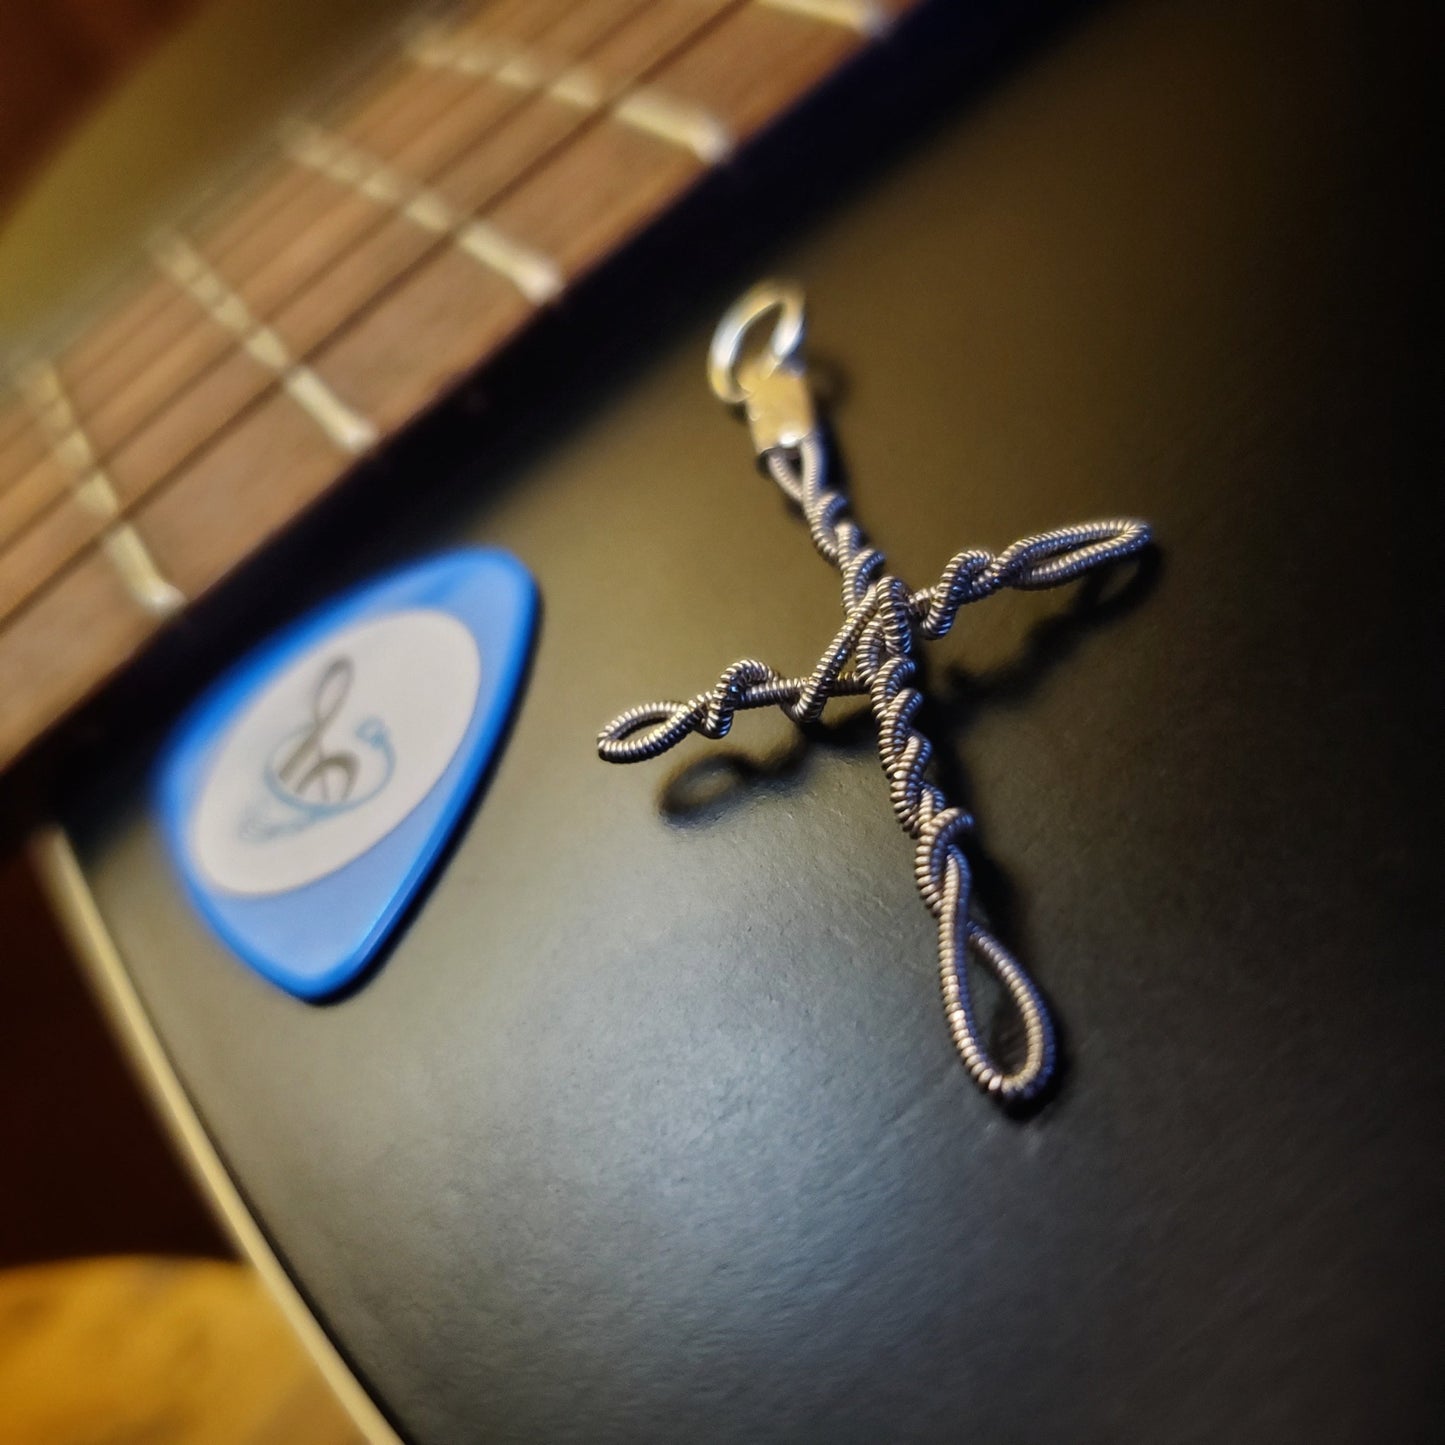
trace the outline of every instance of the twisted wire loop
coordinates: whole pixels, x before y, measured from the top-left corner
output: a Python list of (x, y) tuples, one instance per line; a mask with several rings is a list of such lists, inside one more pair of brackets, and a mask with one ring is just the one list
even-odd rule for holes
[[(937, 921), (940, 986), (948, 1030), (963, 1067), (979, 1087), (1002, 1103), (1026, 1103), (1044, 1090), (1056, 1062), (1055, 1032), (1047, 1005), (1033, 980), (1003, 944), (970, 914), (971, 872), (960, 841), (974, 826), (969, 813), (951, 804), (929, 776), (933, 747), (913, 722), (924, 696), (915, 686), (914, 639), (938, 639), (948, 633), (960, 608), (1008, 587), (1032, 590), (1062, 585), (1092, 569), (1138, 553), (1151, 539), (1147, 524), (1127, 517), (1095, 521), (1024, 537), (997, 555), (975, 548), (954, 555), (933, 587), (911, 592), (899, 578), (884, 573), (884, 554), (868, 543), (848, 513), (845, 497), (828, 483), (823, 445), (814, 433), (795, 447), (773, 448), (762, 457), (775, 483), (800, 508), (817, 551), (841, 572), (844, 622), (807, 677), (787, 677), (754, 659), (742, 659), (724, 670), (715, 686), (686, 701), (659, 701), (631, 708), (610, 721), (597, 738), (600, 758), (616, 764), (643, 761), (665, 753), (693, 732), (714, 740), (727, 736), (736, 712), (775, 705), (799, 725), (817, 719), (833, 697), (868, 695), (878, 730), (880, 756), (894, 812), (903, 831), (915, 841), (914, 877), (922, 900)], [(1022, 1022), (1024, 1059), (1010, 1071), (994, 1060), (983, 1040), (968, 977), (969, 957), (996, 977)]]

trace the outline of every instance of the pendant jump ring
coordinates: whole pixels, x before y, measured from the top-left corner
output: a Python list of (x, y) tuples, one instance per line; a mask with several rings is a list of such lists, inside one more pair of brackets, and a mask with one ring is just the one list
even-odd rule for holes
[(802, 348), (805, 334), (804, 293), (796, 282), (768, 279), (749, 289), (724, 315), (713, 335), (709, 349), (707, 371), (710, 387), (721, 400), (731, 405), (743, 405), (749, 390), (738, 377), (746, 339), (766, 317), (774, 315), (773, 329), (761, 353), (763, 376), (791, 363)]

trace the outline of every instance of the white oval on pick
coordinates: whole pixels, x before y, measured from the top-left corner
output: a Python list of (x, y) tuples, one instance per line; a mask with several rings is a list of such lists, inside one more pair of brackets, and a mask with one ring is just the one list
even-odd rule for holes
[[(481, 681), (481, 658), (471, 632), (452, 614), (415, 608), (363, 622), (325, 637), (265, 684), (228, 729), (209, 766), (188, 829), (189, 846), (200, 872), (218, 889), (245, 897), (287, 893), (335, 872), (371, 849), (421, 802), (453, 760), (471, 721)], [(283, 741), (313, 721), (318, 681), (335, 658), (351, 661), (350, 690), (323, 732), (327, 745), (344, 747), (371, 761), (371, 751), (356, 744), (355, 729), (371, 717), (382, 721), (393, 751), (394, 767), (384, 786), (360, 803), (292, 831), (257, 838), (246, 823), (267, 807), (278, 822), (289, 816), (285, 808), (267, 800), (266, 767)], [(364, 771), (354, 792), (362, 795), (377, 778)]]

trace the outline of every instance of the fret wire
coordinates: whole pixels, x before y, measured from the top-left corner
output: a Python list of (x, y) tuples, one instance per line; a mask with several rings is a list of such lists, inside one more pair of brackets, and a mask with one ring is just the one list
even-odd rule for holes
[[(727, 159), (734, 149), (733, 137), (720, 119), (688, 100), (646, 87), (635, 88), (608, 104), (602, 84), (584, 64), (572, 65), (553, 78), (523, 51), (504, 56), (486, 47), (453, 42), (451, 37), (426, 37), (413, 45), (411, 53), (419, 64), (513, 84), (586, 112), (598, 111), (621, 123), (688, 150), (708, 165)], [(509, 81), (504, 73), (510, 69), (513, 73)]]
[[(634, 84), (674, 63), (702, 41), (722, 19), (742, 7), (743, 0), (720, 8), (677, 44), (658, 57), (633, 78)], [(526, 163), (515, 177), (505, 183), (498, 194), (505, 194), (552, 162), (590, 128), (593, 117), (589, 116), (577, 132), (565, 142)], [(351, 324), (360, 312), (375, 304), (379, 297), (394, 290), (427, 261), (424, 255), (388, 281), (353, 313), (338, 331), (331, 332), (328, 341)], [(150, 500), (184, 477), (184, 470), (177, 467), (147, 486), (133, 505), (138, 505), (141, 499)], [(47, 593), (79, 560), (79, 556), (55, 570), (41, 590)], [(238, 412), (217, 423), (217, 433), (231, 427), (243, 416), (254, 409), (256, 403), (248, 403)], [(823, 4), (820, 8), (830, 13), (812, 13), (811, 18), (836, 21), (838, 8)], [(805, 14), (805, 4), (793, 5), (781, 0), (777, 8), (793, 8), (800, 14)], [(3, 549), (0, 549), (0, 563), (3, 563)], [(752, 0), (761, 5), (765, 0)]]
[(754, 0), (761, 6), (795, 14), (803, 18), (816, 20), (848, 29), (869, 38), (879, 37), (889, 28), (890, 18), (886, 10), (874, 0)]
[(282, 389), (309, 415), (337, 448), (350, 455), (359, 455), (374, 445), (379, 437), (375, 426), (340, 399), (311, 367), (291, 356), (282, 339), (269, 327), (252, 316), (244, 301), (201, 257), (188, 242), (177, 235), (164, 236), (151, 247), (157, 264), (219, 324), (234, 334), (249, 356), (275, 375)]
[(427, 231), (450, 239), (457, 248), (507, 278), (532, 304), (543, 305), (559, 295), (564, 281), (560, 270), (550, 258), (505, 236), (485, 222), (461, 214), (439, 193), (390, 168), (376, 158), (311, 125), (296, 132), (288, 145), (293, 157), (342, 185), (353, 187)]
[(134, 525), (125, 519), (111, 480), (98, 461), (86, 433), (80, 425), (57, 371), (48, 363), (36, 363), (20, 376), (22, 393), (43, 432), (72, 479), (71, 494), (76, 503), (101, 524), (100, 536), (92, 543), (107, 557), (128, 593), (145, 612), (166, 619), (185, 606), (186, 599), (179, 589), (163, 576)]

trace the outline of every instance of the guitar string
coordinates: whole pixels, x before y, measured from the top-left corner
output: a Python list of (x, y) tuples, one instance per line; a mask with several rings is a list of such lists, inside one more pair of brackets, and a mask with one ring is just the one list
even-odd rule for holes
[(71, 479), (70, 491), (78, 505), (103, 525), (97, 547), (106, 556), (128, 594), (145, 612), (162, 619), (180, 610), (187, 600), (180, 590), (163, 575), (132, 521), (122, 515), (120, 502), (110, 478), (96, 456), (56, 370), (42, 362), (19, 374), (20, 392)]
[[(129, 442), (155, 418), (174, 406), (178, 394), (196, 384), (226, 359), (223, 353), (182, 379), (175, 391), (156, 399), (150, 407), (131, 420), (127, 427), (109, 441), (107, 451), (112, 452)], [(431, 174), (442, 176), (447, 167), (475, 153), (477, 147), (492, 138), (492, 132), (515, 116), (515, 111), (509, 111), (471, 136), (460, 152), (451, 155), (441, 166), (432, 168)], [(613, 25), (600, 32), (589, 46), (579, 53), (579, 63), (584, 62), (591, 50), (603, 44), (620, 29), (659, 8), (657, 0), (647, 0), (644, 4), (632, 8)], [(348, 318), (337, 327), (337, 332), (429, 258), (429, 252), (361, 301)], [(696, 27), (658, 61), (659, 66), (676, 60), (683, 50), (705, 38), (705, 33), (725, 11), (720, 11), (709, 20)], [(347, 242), (335, 256), (327, 259), (333, 262), (342, 258), (357, 246), (362, 245), (375, 228), (384, 222), (386, 216), (379, 216), (375, 224)], [(303, 278), (267, 310), (273, 314), (301, 295), (315, 272)], [(539, 166), (534, 162), (524, 162), (498, 192), (499, 196), (514, 188)], [(51, 504), (31, 519), (32, 524), (40, 521), (44, 511), (63, 502), (63, 493), (53, 498)], [(215, 434), (219, 434), (228, 423), (242, 415), (237, 412), (236, 417), (224, 418), (216, 424)], [(398, 138), (395, 144), (403, 148), (418, 137), (414, 135)], [(233, 283), (238, 287), (243, 286), (251, 273), (246, 273)], [(554, 152), (549, 150), (542, 159), (549, 162), (557, 158)], [(154, 361), (165, 355), (165, 347), (149, 360)], [(24, 480), (29, 470), (12, 479), (16, 483)], [(566, 15), (554, 19), (555, 26), (564, 23)], [(95, 405), (103, 408), (109, 399), (103, 399)], [(329, 335), (316, 344), (323, 345), (329, 340)], [(568, 142), (581, 138), (569, 134)], [(548, 33), (548, 28), (544, 27), (542, 34)], [(480, 234), (472, 239), (482, 240)], [(656, 67), (648, 67), (649, 74)], [(153, 485), (163, 480), (158, 477)]]
[[(503, 235), (482, 220), (454, 215), (441, 195), (427, 192), (413, 195), (400, 213), (433, 234), (452, 237), (468, 255), (511, 279), (533, 305), (551, 300), (562, 286), (560, 273), (548, 258)], [(378, 161), (364, 156), (356, 146), (323, 164), (310, 166), (343, 187), (352, 188), (359, 175), (373, 182), (358, 188), (382, 209), (373, 222), (326, 260), (332, 266), (358, 248), (382, 225), (391, 209), (386, 203), (410, 185), (410, 178), (402, 178)], [(435, 255), (435, 248), (429, 248), (353, 306), (344, 319), (307, 347), (307, 353), (315, 355)], [(475, 153), (480, 145), (496, 141), (497, 133), (514, 119), (524, 100), (471, 135), (445, 162), (432, 164), (431, 174), (445, 176), (446, 168)], [(583, 54), (602, 44), (626, 24), (656, 7), (655, 0), (633, 5), (595, 33), (583, 50)], [(539, 166), (536, 156), (515, 169), (503, 189), (514, 186)], [(317, 162), (316, 150), (292, 145), (293, 160)], [(304, 127), (282, 126), (280, 134), (283, 150), (288, 148), (286, 135), (307, 134)], [(418, 138), (416, 134), (395, 139), (393, 147), (404, 150)], [(284, 297), (270, 308), (271, 314), (280, 315), (290, 298)], [(553, 28), (559, 28), (571, 17), (566, 12), (556, 18)], [(291, 290), (290, 299), (304, 294), (304, 282)]]
[(456, 37), (424, 34), (414, 41), (410, 51), (419, 64), (471, 76), (484, 77), (542, 94), (583, 112), (606, 111), (614, 121), (689, 151), (705, 164), (715, 164), (730, 157), (736, 144), (725, 122), (704, 107), (654, 87), (639, 85), (608, 102), (606, 82), (583, 62), (573, 64), (552, 78), (545, 67), (532, 62), (529, 50), (511, 53)]
[[(330, 404), (324, 388), (316, 386), (316, 380), (300, 368), (288, 368), (280, 339), (242, 324), (230, 328), (239, 344), (265, 366), (282, 374), (283, 383), (300, 399), (314, 403), (313, 410), (339, 424), (328, 428), (340, 435), (346, 451), (357, 449), (347, 441), (366, 442), (373, 429), (363, 418), (346, 419), (341, 408)], [(81, 560), (97, 539), (92, 533), (78, 543), (62, 544), (61, 555), (49, 564), (49, 574), (41, 584), (28, 586), (10, 610), (10, 618), (34, 604), (74, 566)], [(69, 504), (68, 487), (56, 489), (0, 547), (0, 566), (9, 550), (24, 545), (56, 510)], [(164, 473), (150, 479), (129, 505), (133, 510), (178, 478), (195, 455), (194, 449)], [(140, 420), (137, 426), (111, 442), (111, 451), (120, 447), (158, 415), (165, 416), (176, 404), (178, 393), (172, 392)], [(213, 424), (209, 435), (199, 445), (210, 445), (252, 409), (248, 404)], [(223, 353), (209, 364), (186, 376), (179, 389), (179, 395), (200, 383), (214, 367), (223, 364), (229, 353)], [(244, 305), (238, 298), (210, 317), (221, 321), (239, 314)], [(14, 479), (13, 486), (22, 486), (33, 473), (33, 466)], [(412, 137), (397, 137), (397, 144), (407, 144)], [(211, 290), (217, 289), (218, 277), (211, 277)], [(407, 75), (416, 67), (408, 64)], [(43, 459), (34, 465), (43, 465)]]
[[(316, 347), (323, 346), (367, 309), (401, 283), (432, 256), (429, 250), (364, 298), (333, 331), (316, 343)], [(129, 441), (152, 420), (174, 406), (176, 396), (174, 392), (161, 400), (130, 429), (111, 441), (109, 450), (114, 451)], [(519, 167), (498, 194), (505, 194), (506, 189), (514, 187), (535, 171), (554, 160), (565, 146), (564, 142)], [(657, 59), (658, 66), (673, 62), (692, 45), (704, 38), (707, 25), (699, 25), (683, 36), (679, 42)], [(634, 7), (615, 24), (604, 29), (594, 40), (594, 46), (605, 42), (625, 23), (631, 23), (657, 7), (656, 0), (649, 0), (646, 4)], [(462, 158), (474, 154), (479, 145), (491, 139), (490, 133), (496, 129), (496, 125), (487, 125), (470, 137), (467, 145), (459, 154), (452, 154), (446, 165), (454, 164)], [(11, 541), (15, 541), (31, 526), (39, 525), (47, 513), (65, 502), (62, 493), (52, 498), (49, 504), (38, 510), (27, 525), (19, 530)], [(181, 382), (181, 392), (195, 385), (226, 359), (222, 354)], [(249, 403), (238, 412), (217, 423), (207, 443), (220, 435), (230, 423), (239, 419), (253, 403)], [(171, 473), (154, 479), (145, 490), (147, 494), (164, 486), (168, 477), (190, 460), (189, 456), (178, 463)], [(394, 144), (404, 147), (417, 137), (413, 135), (399, 138)], [(511, 119), (516, 111), (510, 111), (498, 119), (503, 123)], [(351, 249), (349, 244), (332, 259), (339, 259)], [(364, 244), (364, 236), (355, 239), (350, 245)], [(65, 557), (58, 566), (62, 566), (70, 559)], [(287, 303), (283, 300), (277, 304), (277, 309)], [(472, 239), (481, 240), (478, 232)], [(584, 61), (587, 54), (585, 50), (581, 54)], [(378, 217), (378, 224), (386, 218)], [(23, 474), (17, 481), (25, 480)], [(293, 295), (302, 294), (299, 289)]]
[[(181, 202), (171, 224), (177, 231), (184, 231), (212, 262), (224, 260), (298, 199), (290, 186), (302, 175), (274, 146), (268, 154), (248, 156), (238, 173), (224, 176), (229, 188), (219, 196), (206, 192)], [(403, 85), (412, 71), (394, 34), (386, 41), (363, 43), (359, 54), (346, 58), (338, 69), (314, 82), (319, 108), (348, 111), (350, 121), (365, 114), (369, 125), (389, 122), (416, 98)], [(87, 360), (87, 367), (73, 371), (71, 358), (62, 353), (55, 359), (77, 378), (107, 359), (116, 347), (132, 340), (144, 327), (142, 322), (119, 334), (109, 349)], [(472, 23), (502, 8), (495, 0), (484, 0), (456, 14), (457, 23)], [(138, 265), (137, 279), (163, 283), (165, 278), (156, 276), (152, 265)], [(530, 19), (532, 7), (514, 7), (513, 20)], [(134, 300), (134, 295), (120, 296), (118, 310)], [(366, 114), (379, 105), (379, 114)]]
[(293, 129), (286, 147), (296, 161), (343, 187), (353, 189), (427, 232), (451, 241), (457, 249), (506, 279), (534, 306), (543, 306), (559, 296), (564, 284), (563, 272), (551, 257), (510, 237), (485, 220), (459, 212), (440, 192), (386, 164), (379, 158), (314, 125), (302, 124)]
[[(109, 455), (126, 444), (158, 417), (173, 409), (179, 397), (196, 385), (227, 359), (228, 353), (223, 353), (181, 380), (177, 389), (162, 397), (129, 428), (110, 440), (106, 451)], [(6, 549), (20, 541), (26, 533), (43, 523), (47, 515), (67, 501), (63, 488), (36, 509), (28, 521), (0, 546), (0, 561)], [(316, 345), (323, 345), (387, 292), (401, 284), (414, 268), (409, 267), (366, 296), (334, 330)], [(446, 164), (450, 164), (490, 141), (498, 125), (489, 123), (469, 137), (460, 152), (451, 154)], [(231, 415), (219, 420), (201, 444), (209, 444), (242, 418), (253, 405), (253, 400)], [(162, 489), (193, 457), (193, 451), (164, 474), (151, 480), (144, 490), (146, 495)], [(633, 19), (650, 9), (656, 8), (657, 0), (647, 0), (644, 4), (632, 7), (623, 20)], [(55, 564), (56, 577), (74, 560), (75, 554), (68, 554)], [(13, 485), (21, 485), (43, 459), (15, 477)], [(418, 137), (415, 133), (398, 137), (394, 144), (404, 148)], [(304, 291), (304, 283), (277, 304), (276, 310)], [(595, 43), (603, 43), (619, 26), (605, 27)], [(330, 260), (342, 259), (350, 250), (347, 245)], [(561, 24), (566, 17), (564, 13), (553, 17), (553, 27)], [(504, 123), (516, 112), (510, 111), (498, 119)], [(516, 174), (525, 176), (528, 168), (524, 165)], [(356, 246), (364, 243), (365, 235), (354, 240)], [(418, 266), (429, 257), (428, 253), (417, 260)], [(379, 216), (376, 224), (381, 224), (385, 217)], [(103, 400), (96, 405), (103, 407), (107, 402)], [(415, 68), (413, 63), (408, 65), (409, 72)]]
[(376, 425), (341, 399), (313, 367), (293, 356), (279, 334), (252, 314), (242, 297), (220, 277), (182, 236), (162, 234), (150, 247), (158, 266), (219, 325), (234, 335), (242, 349), (259, 365), (273, 374), (282, 390), (312, 419), (323, 434), (339, 451), (354, 456), (366, 452), (379, 439)]
[[(737, 4), (726, 6), (714, 13), (676, 45), (660, 56), (630, 83), (635, 85), (675, 64), (685, 55), (704, 44), (721, 23), (741, 9), (748, 0), (740, 0)], [(426, 260), (424, 256), (369, 296), (332, 332), (307, 353), (314, 352), (330, 342), (368, 308), (405, 282)], [(583, 126), (554, 151), (549, 150), (539, 161), (527, 163), (493, 198), (494, 202), (536, 173), (555, 163), (563, 152), (580, 139), (595, 118), (589, 116)], [(42, 588), (36, 589), (12, 615), (11, 621), (63, 578), (89, 549), (83, 548), (69, 556), (56, 567)], [(194, 452), (187, 459), (149, 484), (131, 505), (130, 511), (152, 499), (184, 476), (184, 467), (194, 457)], [(253, 408), (254, 402), (221, 421), (208, 438), (207, 445), (233, 426)], [(46, 512), (67, 502), (63, 493), (47, 507)], [(209, 366), (196, 377), (188, 378), (189, 385), (209, 371)], [(26, 529), (39, 523), (42, 513), (28, 523)], [(476, 143), (474, 139), (462, 154), (470, 154)], [(3, 562), (5, 548), (0, 548), (0, 566)], [(5, 545), (11, 546), (21, 534)], [(482, 140), (491, 139), (484, 131)]]
[[(254, 184), (248, 175), (237, 183), (242, 197), (223, 196), (193, 218), (180, 213), (173, 223), (214, 266), (225, 261), (231, 252), (276, 218), (297, 197), (285, 193), (288, 180), (300, 171), (279, 146), (272, 154), (284, 163), (274, 170), (270, 162), (263, 163)], [(349, 126), (369, 106), (391, 94), (393, 101), (382, 113), (383, 122), (416, 98), (406, 92), (404, 81), (416, 71), (401, 42), (394, 42), (394, 49), (351, 82), (349, 88), (333, 97), (328, 107), (344, 115)], [(135, 358), (118, 390), (122, 390), (137, 368), (155, 364), (174, 344), (174, 338), (162, 338), (156, 347)], [(260, 205), (248, 228), (219, 245), (208, 239), (232, 225), (249, 205)], [(149, 318), (143, 318), (115, 339), (99, 359), (92, 359), (91, 368), (148, 329)], [(125, 433), (111, 441), (112, 449), (122, 444), (172, 399), (167, 397), (137, 419)], [(487, 3), (456, 15), (456, 23), (472, 23), (497, 7)], [(438, 118), (429, 115), (415, 131), (397, 136), (396, 145), (407, 145)], [(150, 266), (131, 276), (142, 285), (167, 279)], [(73, 373), (63, 351), (49, 361), (68, 376), (86, 375), (89, 369)], [(472, 149), (486, 138), (492, 126), (487, 124), (465, 139), (464, 149)], [(277, 302), (278, 308), (294, 297), (315, 275), (309, 272)], [(235, 279), (243, 285), (253, 277), (257, 266), (239, 272)], [(98, 410), (116, 398), (114, 390), (93, 403)], [(265, 204), (270, 191), (282, 192), (276, 205)], [(116, 303), (119, 310), (135, 299), (132, 293)], [(553, 26), (566, 17), (564, 12), (551, 16)], [(643, 0), (642, 9), (658, 4), (656, 0)], [(274, 257), (266, 256), (257, 265), (266, 266)], [(525, 9), (513, 21), (530, 15)]]
[[(217, 262), (294, 199), (285, 187), (293, 172), (289, 165), (269, 162), (238, 176), (232, 192), (213, 202), (191, 222), (181, 216), (175, 228), (186, 232), (201, 252)], [(373, 124), (387, 121), (414, 99), (398, 81), (407, 79), (416, 61), (422, 60), (414, 41), (402, 49), (391, 51), (360, 73), (355, 65), (345, 71), (347, 86), (334, 103), (358, 111), (390, 99), (379, 115), (371, 118)], [(82, 380), (148, 327), (169, 297), (158, 285), (151, 305), (111, 337), (107, 346), (86, 356), (83, 365), (63, 351), (45, 364), (64, 368), (67, 377)], [(28, 465), (17, 472), (3, 465), (5, 452), (34, 428), (34, 415), (18, 386), (7, 386), (0, 377), (0, 476), (19, 480), (32, 468)], [(141, 298), (145, 287), (164, 278), (155, 278), (152, 268), (138, 265), (127, 275), (127, 285), (112, 288), (114, 307), (99, 314), (81, 341), (89, 342), (91, 335)], [(504, 45), (527, 44), (565, 16), (543, 14), (537, 30), (492, 37)], [(470, 12), (459, 12), (449, 18), (452, 25), (471, 27), (501, 8), (492, 0), (486, 0)], [(211, 239), (251, 207), (250, 228), (223, 245)], [(512, 22), (537, 13), (536, 7), (513, 8)], [(573, 99), (557, 84), (551, 90), (556, 99)], [(647, 0), (642, 9), (658, 8), (659, 0)], [(435, 33), (439, 26), (434, 20), (426, 29)], [(338, 82), (334, 78), (326, 87), (334, 90)], [(627, 16), (625, 23), (636, 17), (636, 10)], [(579, 94), (574, 103), (585, 105)]]
[[(394, 49), (321, 110), (323, 114), (334, 110), (346, 128), (359, 127), (361, 144), (378, 126), (390, 128), (389, 143), (400, 148), (409, 145), (444, 117), (431, 110), (418, 121), (407, 113), (419, 97), (407, 84), (416, 67), (406, 57), (402, 38), (393, 40)], [(224, 201), (212, 209), (219, 214), (179, 215), (171, 222), (218, 270), (227, 271), (240, 290), (277, 261), (277, 248), (269, 248), (234, 266), (234, 252), (253, 245), (256, 236), (284, 221), (287, 208), (304, 203), (305, 197), (290, 193), (279, 206), (262, 205), (243, 230), (236, 225), (246, 211), (234, 212)], [(313, 265), (284, 281), (278, 297), (265, 308), (268, 314), (285, 306), (315, 280), (319, 267)], [(271, 177), (271, 187), (284, 193), (290, 180), (306, 174), (286, 153), (283, 146), (275, 146), (274, 155), (284, 164)], [(444, 160), (448, 163), (483, 143), (497, 124), (495, 117), (463, 138)], [(303, 238), (307, 228), (322, 225), (343, 201), (331, 197), (325, 213), (308, 216), (304, 227), (293, 226), (286, 235), (286, 243)], [(137, 365), (152, 365), (176, 342), (163, 333), (149, 350), (135, 359)], [(386, 218), (378, 214), (361, 232), (345, 240), (338, 257), (365, 240)], [(510, 18), (514, 26), (526, 19), (522, 34), (533, 34), (532, 11), (525, 9)], [(496, 7), (486, 6), (457, 16), (458, 23), (473, 23)], [(566, 11), (560, 10), (549, 17), (553, 29), (566, 19)], [(411, 124), (398, 130), (398, 117)], [(643, 8), (657, 0), (640, 0)], [(102, 406), (114, 398), (106, 397), (97, 404)], [(546, 22), (537, 33), (546, 33)]]

